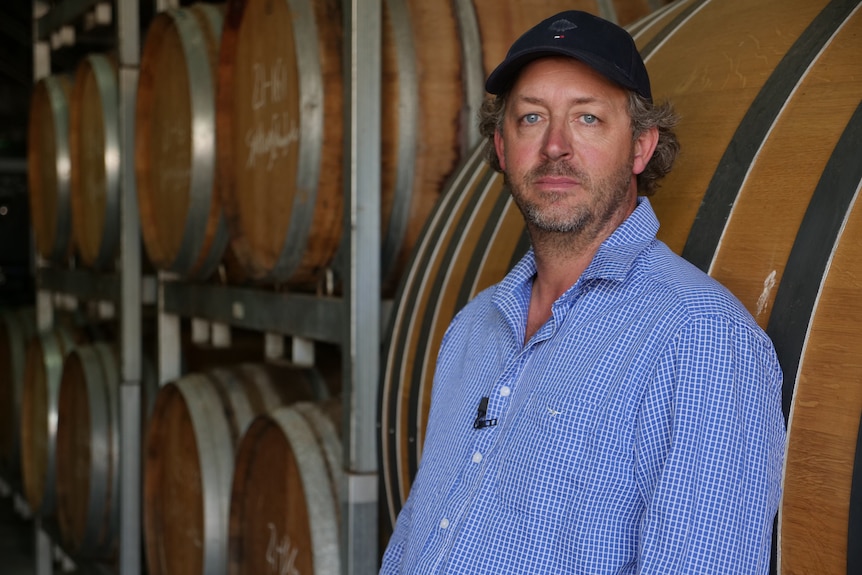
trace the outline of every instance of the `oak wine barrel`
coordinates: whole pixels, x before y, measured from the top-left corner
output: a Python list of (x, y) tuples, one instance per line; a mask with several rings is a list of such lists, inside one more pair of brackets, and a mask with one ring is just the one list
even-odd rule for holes
[[(320, 285), (324, 271), (332, 267), (340, 245), (343, 226), (343, 101), (343, 38), (341, 4), (335, 0), (301, 0), (289, 3), (243, 0), (229, 3), (220, 48), (217, 100), (217, 144), (219, 189), (235, 254), (251, 278), (307, 289)], [(630, 18), (647, 13), (656, 0), (584, 0), (429, 2), (422, 0), (388, 0), (383, 6), (381, 81), (381, 266), (384, 293), (393, 293), (421, 229), (469, 140), (468, 134), (486, 70), (474, 59), (484, 53), (496, 60), (521, 29), (524, 15), (550, 14), (563, 9), (579, 7), (616, 18)], [(498, 18), (485, 25), (491, 14)]]
[(237, 447), (230, 505), (228, 575), (254, 575), (260, 573), (304, 573), (320, 575), (340, 573), (339, 494), (344, 484), (341, 436), (341, 399), (336, 398), (320, 403), (303, 402), (281, 407), (257, 417), (251, 424)]
[(70, 139), (72, 228), (75, 243), (82, 263), (87, 267), (99, 270), (110, 269), (119, 251), (120, 225), (120, 161), (118, 85), (116, 64), (108, 55), (93, 53), (81, 60), (76, 69), (71, 101)]
[(21, 399), (24, 377), (27, 344), (36, 332), (36, 320), (34, 308), (28, 306), (0, 310), (0, 471), (6, 479), (16, 486), (20, 478), (20, 419)]
[[(784, 490), (777, 526), (777, 556), (773, 568), (782, 573), (854, 573), (862, 569), (862, 553), (858, 550), (862, 527), (862, 457), (860, 428), (862, 363), (858, 362), (862, 320), (862, 258), (859, 254), (862, 214), (855, 201), (862, 181), (862, 104), (862, 11), (858, 0), (725, 0), (678, 0), (629, 27), (646, 62), (657, 99), (670, 98), (683, 118), (677, 131), (683, 148), (676, 166), (651, 201), (662, 224), (658, 238), (731, 289), (774, 340), (785, 375), (784, 408), (789, 421)], [(381, 467), (391, 521), (403, 504), (420, 459), (436, 354), (449, 320), (479, 290), (498, 282), (529, 246), (520, 214), (502, 188), (502, 178), (487, 167), (479, 149), (459, 168), (428, 222), (397, 295), (388, 332), (380, 395)]]
[[(55, 514), (62, 544), (73, 559), (96, 560), (116, 560), (119, 540), (120, 423), (119, 419), (121, 374), (118, 347), (114, 342), (97, 341), (90, 344), (77, 346), (68, 353), (63, 363), (57, 410), (57, 426), (55, 442)], [(141, 416), (144, 421), (156, 389), (155, 373), (151, 362), (145, 362), (141, 385)]]
[(59, 320), (51, 330), (39, 333), (30, 339), (25, 352), (25, 367), (21, 403), (20, 425), (21, 449), (21, 469), (23, 492), (31, 510), (41, 516), (51, 515), (55, 507), (55, 484), (56, 480), (55, 463), (59, 396), (64, 363), (67, 356), (75, 347), (98, 340), (105, 340), (109, 337), (102, 327), (95, 324), (88, 325), (67, 320)]
[(316, 369), (297, 367), (285, 364), (243, 364), (238, 366), (214, 368), (205, 372), (188, 374), (163, 386), (158, 393), (146, 434), (143, 515), (147, 563), (151, 575), (180, 573), (216, 575), (226, 573), (230, 496), (236, 446), (254, 417), (283, 405), (305, 400), (323, 399), (328, 396), (327, 383)]
[(69, 135), (71, 86), (69, 78), (62, 76), (48, 76), (36, 81), (30, 99), (28, 129), (28, 192), (34, 243), (38, 254), (49, 262), (62, 263), (72, 255), (74, 243), (72, 233), (72, 212), (70, 194), (71, 168)]
[(32, 511), (40, 515), (52, 514), (55, 505), (54, 488), (55, 479), (56, 427), (60, 383), (65, 357), (75, 345), (73, 336), (65, 326), (58, 326), (47, 333), (41, 333), (31, 339), (26, 351), (26, 365), (21, 407), (21, 463), (24, 494)]
[(215, 118), (215, 88), (218, 52), (223, 21), (223, 5), (197, 3), (189, 7), (169, 9), (158, 13), (149, 25), (141, 57), (135, 116), (135, 170), (143, 242), (150, 260), (156, 268), (175, 272), (184, 277), (204, 279), (210, 276), (220, 263), (228, 242), (227, 229), (216, 185)]
[(56, 444), (56, 515), (63, 545), (76, 557), (109, 557), (116, 553), (119, 513), (119, 367), (115, 351), (106, 342), (77, 348), (70, 353), (64, 362), (58, 404)]
[(293, 3), (248, 0), (228, 3), (219, 55), (216, 114), (218, 184), (233, 248), (239, 261), (253, 279), (279, 279), (314, 285), (337, 249), (343, 209), (341, 201), (342, 129), (339, 121), (323, 121), (342, 116), (341, 3), (335, 0), (303, 0)]

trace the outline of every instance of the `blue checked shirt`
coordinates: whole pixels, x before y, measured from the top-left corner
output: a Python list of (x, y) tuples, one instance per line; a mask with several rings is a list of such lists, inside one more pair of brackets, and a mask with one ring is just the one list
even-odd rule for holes
[[(647, 199), (641, 198), (633, 215), (606, 240), (581, 278), (554, 304), (551, 318), (524, 346), (523, 342), (535, 264), (532, 252), (525, 256), (501, 283), (484, 291), (457, 314), (447, 331), (438, 359), (421, 465), (383, 558), (381, 574), (694, 574), (766, 574), (769, 570), (772, 525), (779, 501), (785, 439), (781, 402), (782, 373), (771, 343), (746, 310), (725, 288), (680, 258), (654, 237), (659, 224)], [(482, 397), (489, 397), (485, 419), (497, 425), (473, 428)]]

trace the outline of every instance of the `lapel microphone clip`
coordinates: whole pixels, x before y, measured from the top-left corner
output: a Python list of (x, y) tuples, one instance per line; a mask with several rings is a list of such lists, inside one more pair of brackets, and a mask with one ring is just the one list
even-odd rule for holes
[(489, 401), (489, 397), (481, 397), (481, 400), (477, 410), (477, 416), (473, 424), (474, 429), (481, 429), (488, 427), (495, 426), (497, 423), (497, 419), (485, 419), (487, 413), (487, 409)]

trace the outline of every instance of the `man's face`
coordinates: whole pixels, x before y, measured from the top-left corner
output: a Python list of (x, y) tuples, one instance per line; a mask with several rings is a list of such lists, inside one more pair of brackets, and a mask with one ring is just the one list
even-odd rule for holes
[(581, 62), (570, 58), (556, 57), (539, 59), (525, 66), (512, 88), (507, 101), (502, 132), (495, 134), (495, 146), (512, 193), (530, 228), (551, 232), (582, 232), (588, 235), (597, 235), (613, 220), (617, 226), (634, 209), (636, 198), (636, 174), (643, 170), (644, 163), (636, 156), (638, 144), (633, 144), (626, 91)]

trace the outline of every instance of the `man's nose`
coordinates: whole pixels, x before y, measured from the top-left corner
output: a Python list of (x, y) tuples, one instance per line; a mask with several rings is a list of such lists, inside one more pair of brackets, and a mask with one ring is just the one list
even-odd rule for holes
[(573, 148), (570, 128), (567, 122), (560, 120), (553, 120), (549, 123), (543, 144), (543, 154), (550, 160), (557, 160), (565, 158), (571, 155)]

